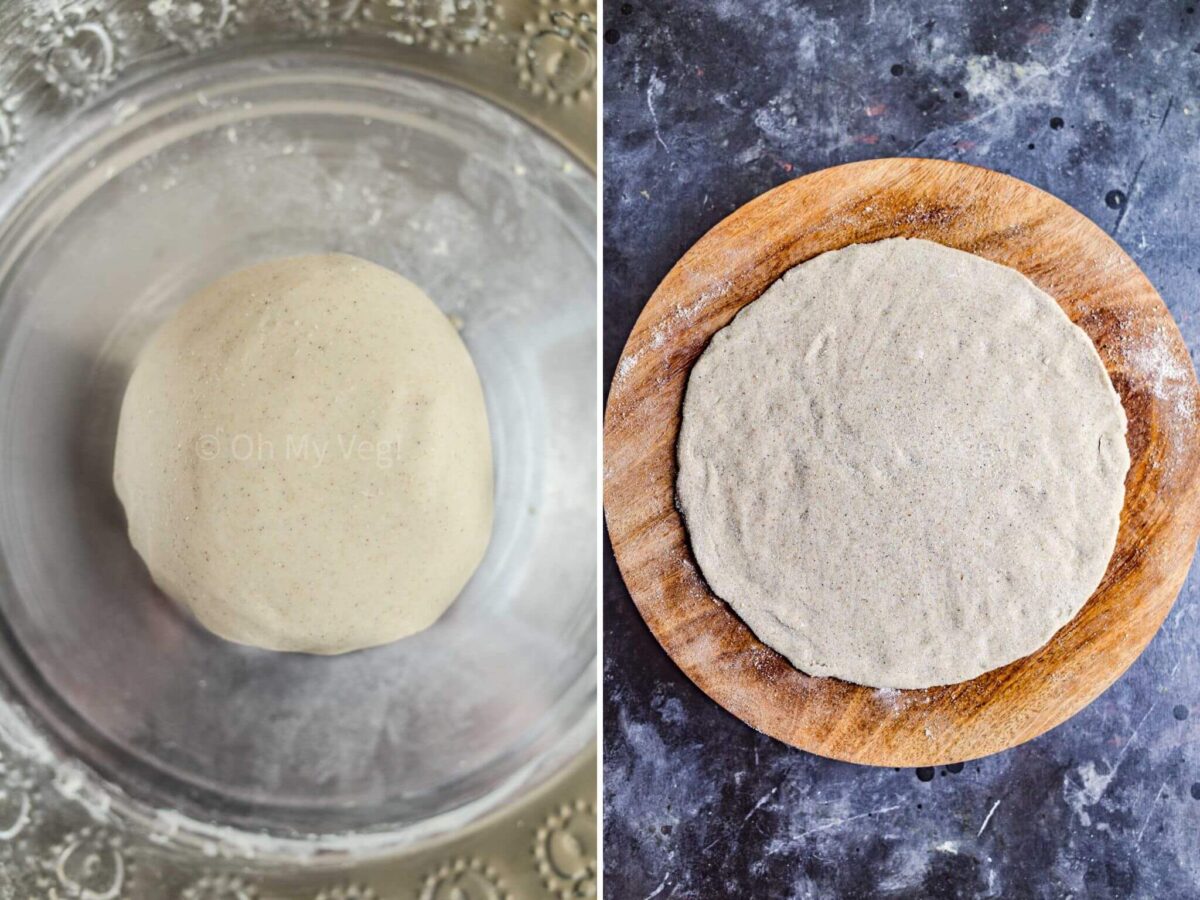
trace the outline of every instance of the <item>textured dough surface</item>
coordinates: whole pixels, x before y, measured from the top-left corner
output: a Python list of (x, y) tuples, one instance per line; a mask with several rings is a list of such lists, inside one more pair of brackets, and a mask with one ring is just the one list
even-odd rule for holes
[(233, 273), (195, 295), (157, 332), (138, 360), (122, 404), (115, 458), (114, 485), (127, 513), (130, 537), (158, 585), (212, 631), (232, 641), (273, 649), (333, 654), (385, 643), (429, 627), (451, 604), (481, 560), (490, 536), (493, 492), (490, 437), (481, 387), (473, 362), (452, 324), (414, 284), (386, 269), (348, 255), (322, 255), (270, 261)]
[(1093, 344), (1052, 299), (1015, 270), (924, 240), (891, 239), (826, 253), (791, 269), (713, 338), (689, 375), (678, 447), (677, 495), (697, 561), (710, 586), (760, 638), (804, 672), (882, 688), (916, 688), (961, 682), (1034, 652), (1078, 612), (1102, 579), (1114, 548), (1129, 461), (1124, 410)]

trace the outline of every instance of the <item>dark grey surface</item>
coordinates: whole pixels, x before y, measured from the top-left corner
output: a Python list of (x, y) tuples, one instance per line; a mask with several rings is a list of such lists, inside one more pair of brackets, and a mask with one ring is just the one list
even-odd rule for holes
[[(1014, 174), (1065, 199), (1114, 234), (1159, 288), (1195, 354), (1200, 345), (1200, 173), (1200, 18), (1190, 2), (955, 2), (774, 2), (742, 0), (609, 3), (605, 18), (605, 384), (639, 310), (669, 266), (712, 225), (757, 194), (798, 174), (875, 156), (916, 155), (962, 160)], [(1097, 898), (1200, 898), (1200, 572), (1195, 568), (1164, 628), (1120, 682), (1071, 721), (1023, 747), (947, 771), (874, 770), (819, 759), (757, 734), (703, 696), (664, 654), (638, 616), (607, 550), (605, 601), (605, 887), (611, 898)]]

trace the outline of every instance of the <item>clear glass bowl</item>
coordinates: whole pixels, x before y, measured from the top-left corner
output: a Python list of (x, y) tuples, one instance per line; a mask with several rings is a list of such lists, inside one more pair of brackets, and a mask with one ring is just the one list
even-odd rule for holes
[[(16, 703), (55, 757), (75, 762), (67, 786), (102, 812), (204, 853), (288, 861), (336, 851), (371, 855), (459, 830), (537, 786), (582, 751), (594, 736), (596, 593), (595, 182), (589, 171), (537, 128), (471, 92), (397, 66), (395, 53), (336, 40), (324, 46), (272, 46), (183, 57), (131, 76), (44, 142), (35, 162), (10, 173), (0, 214), (0, 668)], [(192, 622), (157, 591), (129, 542), (111, 481), (116, 416), (133, 359), (149, 334), (190, 293), (228, 271), (264, 258), (336, 250), (372, 259), (413, 279), (449, 314), (457, 316), (485, 388), (496, 458), (496, 525), (482, 567), (445, 617), (427, 632), (389, 646), (332, 658), (264, 652), (223, 642)]]

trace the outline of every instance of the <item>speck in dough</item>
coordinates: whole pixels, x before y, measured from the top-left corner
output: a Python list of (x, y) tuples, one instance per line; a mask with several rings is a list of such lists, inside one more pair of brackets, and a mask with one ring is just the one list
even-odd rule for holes
[(919, 688), (964, 681), (1036, 651), (1078, 612), (1102, 579), (1114, 548), (1129, 461), (1124, 410), (1093, 344), (1053, 300), (1016, 271), (926, 240), (891, 239), (823, 254), (790, 270), (713, 338), (689, 375), (678, 447), (678, 497), (695, 557), (709, 585), (761, 639), (806, 673), (882, 688)]
[(122, 404), (113, 479), (128, 518), (130, 538), (159, 586), (213, 632), (234, 641), (270, 649), (335, 654), (388, 642), (429, 627), (452, 603), (483, 557), (491, 532), (493, 492), (490, 436), (480, 381), (470, 356), (453, 325), (415, 285), (387, 269), (344, 254), (279, 259), (236, 272), (196, 294), (157, 332), (137, 362)]

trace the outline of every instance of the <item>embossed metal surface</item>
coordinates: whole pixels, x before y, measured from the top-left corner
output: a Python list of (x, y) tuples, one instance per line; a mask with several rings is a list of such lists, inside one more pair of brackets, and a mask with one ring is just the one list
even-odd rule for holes
[(64, 783), (51, 777), (49, 770), (6, 747), (0, 769), (0, 897), (75, 898), (102, 900), (178, 897), (187, 900), (383, 900), (394, 897), (419, 897), (423, 900), (517, 900), (521, 898), (586, 898), (596, 896), (595, 755), (588, 753), (567, 772), (522, 801), (518, 806), (479, 824), (458, 837), (398, 858), (307, 873), (257, 870), (252, 861), (212, 859), (165, 849), (139, 835), (123, 833), (90, 820), (87, 811), (63, 796)]
[[(592, 166), (595, 158), (596, 5), (588, 0), (106, 0), (37, 0), (0, 5), (0, 196), (18, 189), (23, 173), (38, 161), (22, 156), (31, 139), (66, 128), (124, 79), (166, 60), (196, 54), (229, 54), (268, 43), (335, 42), (352, 38), (390, 44), (406, 66), (447, 78), (494, 100), (553, 135)], [(78, 769), (27, 738), (29, 728), (6, 694), (0, 705), (0, 791), (0, 898), (73, 898), (103, 900), (179, 897), (191, 900), (270, 900), (275, 897), (326, 900), (381, 900), (392, 897), (419, 897), (425, 900), (498, 900), (539, 897), (580, 898), (596, 894), (595, 754), (591, 751), (527, 796), (462, 833), (397, 857), (358, 863), (323, 861), (302, 871), (266, 867), (246, 858), (224, 858), (214, 846), (189, 849), (149, 830), (115, 825), (95, 796), (81, 790)]]

